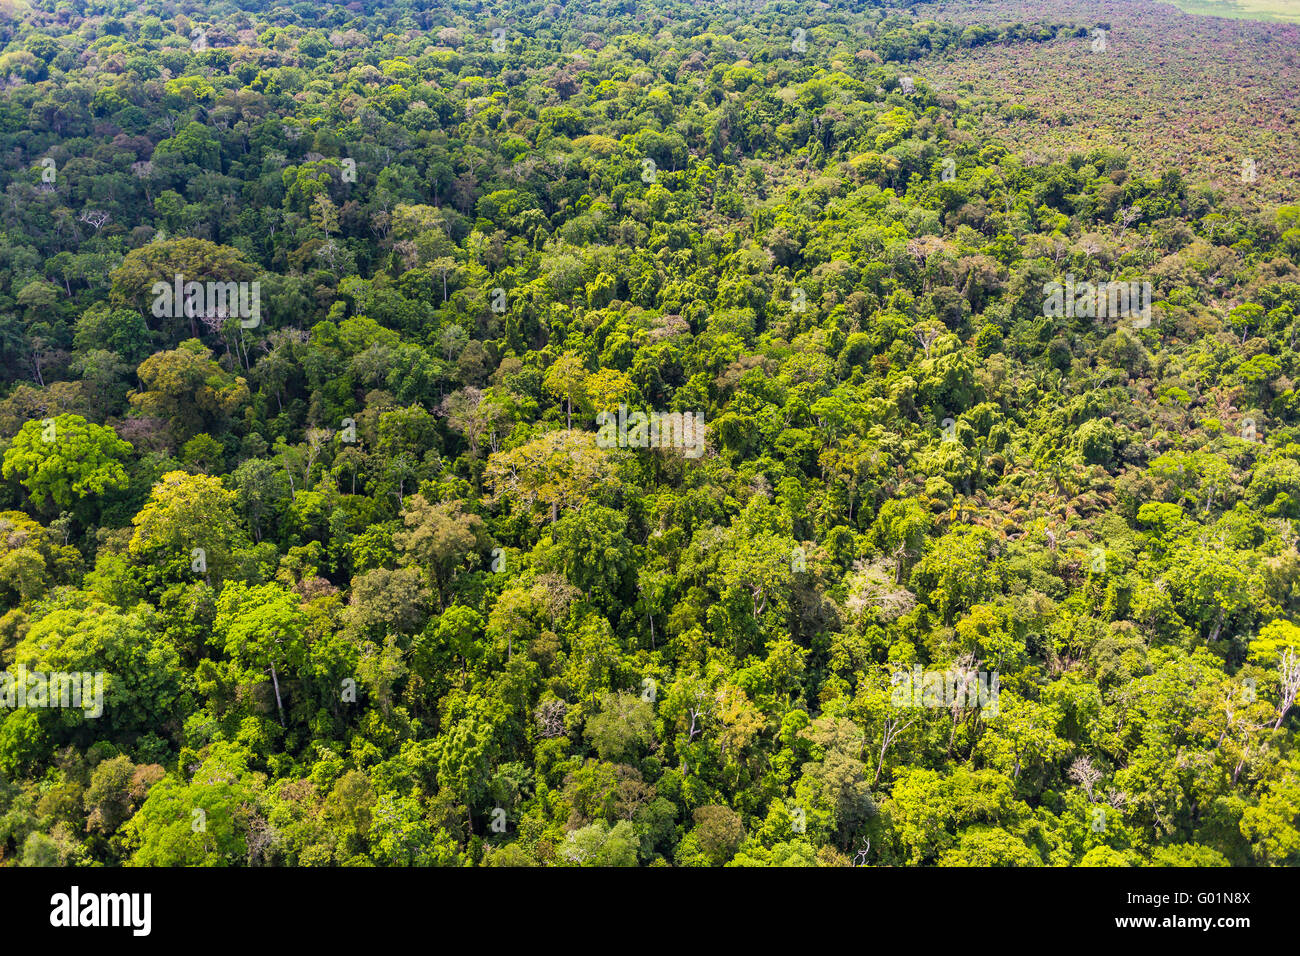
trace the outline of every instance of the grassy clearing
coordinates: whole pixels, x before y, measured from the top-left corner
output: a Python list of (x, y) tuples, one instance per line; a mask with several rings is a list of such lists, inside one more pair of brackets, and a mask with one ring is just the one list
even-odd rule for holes
[(1300, 0), (1164, 0), (1188, 13), (1223, 17), (1292, 22), (1300, 22)]

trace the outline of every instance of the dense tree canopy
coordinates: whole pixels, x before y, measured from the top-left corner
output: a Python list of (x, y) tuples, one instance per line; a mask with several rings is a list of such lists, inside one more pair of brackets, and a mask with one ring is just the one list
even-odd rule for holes
[[(1300, 865), (1300, 393), (1300, 206), (1285, 184), (1227, 190), (1156, 150), (1137, 161), (1103, 138), (1028, 157), (989, 127), (1015, 104), (950, 77), (986, 57), (1078, 62), (1100, 21), (982, 3), (980, 22), (859, 0), (757, 8), (688, 2), (263, 4), (33, 0), (25, 13), (0, 17), (0, 457), (0, 657), (5, 668), (105, 674), (103, 716), (57, 707), (0, 708), (0, 862), (128, 865)], [(1046, 288), (1068, 282), (1150, 283), (1146, 318), (1045, 307)], [(181, 281), (256, 292), (260, 313), (154, 308)], [(1295, 67), (1296, 28), (1238, 24), (1266, 56)], [(930, 700), (934, 674), (980, 673), (979, 695)]]

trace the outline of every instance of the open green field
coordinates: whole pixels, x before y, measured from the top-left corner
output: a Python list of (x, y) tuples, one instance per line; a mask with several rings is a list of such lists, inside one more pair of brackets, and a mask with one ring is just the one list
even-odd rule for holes
[(1300, 0), (1166, 0), (1188, 13), (1215, 16), (1275, 21), (1300, 22)]

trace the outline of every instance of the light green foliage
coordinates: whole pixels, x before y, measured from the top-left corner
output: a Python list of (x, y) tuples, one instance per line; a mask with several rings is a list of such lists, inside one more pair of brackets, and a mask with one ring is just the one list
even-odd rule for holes
[[(1223, 50), (1246, 51), (1259, 103), (1281, 102), (1296, 68), (1276, 28), (1195, 20), (1148, 4), (1139, 18), (1152, 55), (1121, 84), (1101, 82), (1126, 63), (1116, 51), (1075, 70), (1089, 29), (1048, 9), (1001, 19), (869, 0), (813, 5), (589, 1), (512, 9), (499, 53), (480, 3), (207, 4), (199, 17), (147, 0), (116, 11), (74, 2), (8, 11), (0, 147), (0, 656), (6, 669), (104, 674), (104, 713), (68, 707), (0, 707), (0, 862), (22, 865), (455, 866), (1300, 866), (1300, 392), (1300, 207), (1285, 195), (1300, 143), (1267, 109), (1224, 110)], [(156, 315), (153, 300), (177, 280), (257, 285), (259, 322), (212, 310)], [(1049, 289), (1068, 281), (1151, 283), (1150, 316), (1055, 308)], [(1237, 152), (1268, 143), (1252, 185), (1214, 148), (1188, 165), (1200, 128), (1225, 129)], [(619, 421), (688, 414), (698, 432), (619, 435)], [(1110, 12), (1117, 45), (1138, 23), (1123, 3)], [(1097, 123), (1144, 146), (1129, 152), (1091, 136)], [(1185, 102), (1141, 100), (1173, 76)], [(1087, 81), (1088, 129), (1066, 94)], [(191, 27), (211, 31), (209, 48), (190, 49)]]
[(3, 455), (3, 476), (20, 480), (39, 508), (51, 504), (63, 508), (72, 507), (84, 498), (126, 488), (129, 480), (123, 463), (132, 450), (131, 444), (119, 439), (113, 429), (94, 424), (77, 415), (63, 414), (50, 419), (26, 423)]

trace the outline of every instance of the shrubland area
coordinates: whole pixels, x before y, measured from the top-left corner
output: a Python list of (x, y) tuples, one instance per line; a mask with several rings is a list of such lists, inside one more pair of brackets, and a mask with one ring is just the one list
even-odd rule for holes
[[(1154, 2), (967, 4), (583, 2), (9, 2), (0, 12), (0, 664), (13, 674), (102, 674), (103, 711), (10, 702), (0, 709), (0, 862), (23, 865), (1294, 865), (1300, 862), (1299, 638), (1300, 578), (1300, 208), (1296, 198), (1298, 26), (1194, 17)], [(617, 408), (704, 416), (703, 454), (600, 440), (597, 415)], [(1150, 318), (1049, 313), (1044, 289), (1065, 281), (1150, 283)], [(993, 700), (916, 707), (898, 680), (961, 669), (995, 679)], [(256, 315), (158, 308), (177, 277), (255, 290)]]

